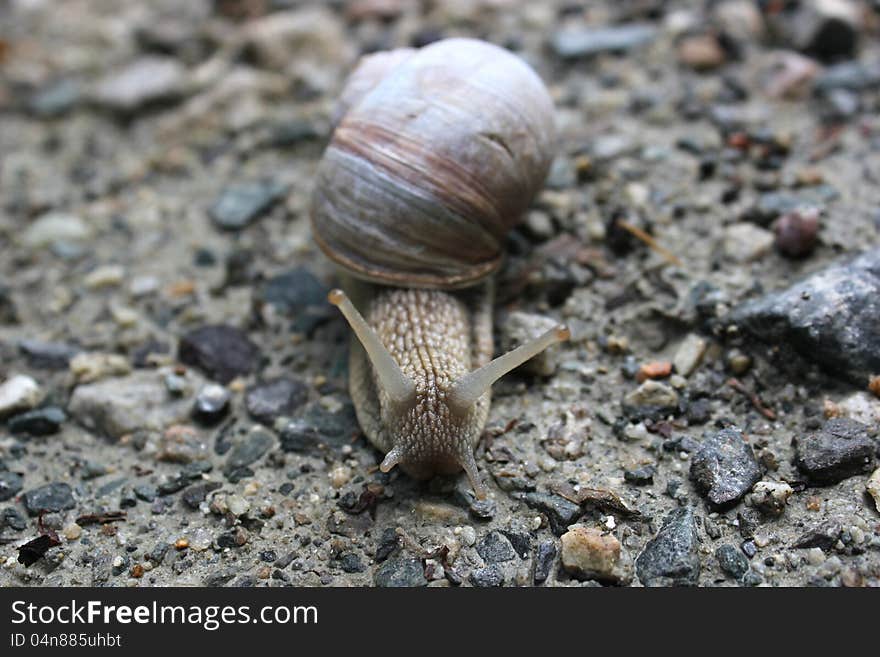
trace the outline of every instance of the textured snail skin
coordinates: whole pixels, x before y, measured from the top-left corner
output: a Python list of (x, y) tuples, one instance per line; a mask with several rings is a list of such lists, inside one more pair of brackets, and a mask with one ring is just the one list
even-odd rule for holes
[(418, 50), (393, 51), (366, 59), (356, 70), (342, 95), (342, 116), (319, 166), (312, 201), (313, 236), (324, 252), (342, 268), (363, 279), (404, 287), (455, 288), (474, 284), (496, 270), (501, 263), (505, 236), (525, 211), (545, 179), (555, 147), (554, 109), (546, 88), (531, 68), (515, 55), (497, 46), (471, 39), (447, 39)]
[(449, 385), (463, 375), (489, 362), (492, 356), (492, 285), (487, 283), (468, 293), (452, 293), (436, 290), (389, 288), (377, 288), (371, 296), (365, 318), (373, 328), (403, 371), (416, 385), (416, 397), (413, 404), (400, 412), (380, 385), (359, 341), (353, 337), (350, 350), (350, 391), (360, 424), (368, 438), (384, 455), (397, 445), (402, 446), (405, 456), (399, 463), (403, 471), (417, 479), (426, 479), (435, 474), (451, 474), (461, 471), (463, 461), (470, 460), (486, 421), (490, 405), (491, 391), (482, 396), (466, 415), (458, 418), (446, 403)]

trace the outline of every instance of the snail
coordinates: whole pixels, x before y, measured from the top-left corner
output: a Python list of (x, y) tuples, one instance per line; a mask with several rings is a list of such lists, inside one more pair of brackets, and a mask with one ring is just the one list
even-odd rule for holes
[(342, 269), (347, 294), (338, 288), (328, 295), (353, 329), (349, 361), (349, 386), (359, 423), (372, 444), (385, 454), (379, 469), (386, 473), (396, 465), (416, 479), (464, 471), (479, 499), (488, 492), (479, 474), (474, 453), (488, 416), (492, 382), (570, 334), (562, 324), (492, 361), (493, 274), (502, 262), (505, 235), (519, 219), (542, 186), (553, 155), (555, 136), (553, 104), (540, 78), (524, 61), (508, 51), (479, 40), (455, 38), (436, 42), (417, 50), (401, 49), (363, 57), (342, 91), (332, 136), (319, 164), (311, 204), (312, 235), (323, 252)]

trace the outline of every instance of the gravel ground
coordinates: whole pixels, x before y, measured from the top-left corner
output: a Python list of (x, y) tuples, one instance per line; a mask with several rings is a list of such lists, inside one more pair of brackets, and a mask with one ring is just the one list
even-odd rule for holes
[[(627, 1), (618, 3), (371, 0), (309, 4), (290, 0), (104, 1), (5, 0), (0, 10), (0, 585), (480, 586), (523, 585), (877, 586), (880, 581), (880, 474), (876, 474), (880, 415), (880, 168), (880, 56), (877, 3), (849, 1), (788, 3)], [(554, 96), (562, 145), (545, 189), (509, 240), (507, 263), (498, 280), (497, 347), (553, 318), (569, 324), (573, 339), (530, 368), (500, 381), (477, 460), (492, 495), (477, 503), (463, 477), (421, 483), (376, 469), (381, 457), (360, 434), (346, 389), (348, 328), (324, 299), (337, 274), (311, 241), (307, 213), (312, 183), (342, 82), (360, 53), (457, 35), (477, 36), (513, 49), (535, 66)]]

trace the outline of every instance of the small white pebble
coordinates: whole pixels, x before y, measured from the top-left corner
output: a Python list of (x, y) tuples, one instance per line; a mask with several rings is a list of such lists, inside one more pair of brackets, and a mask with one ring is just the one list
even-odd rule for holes
[(615, 519), (613, 515), (609, 515), (605, 520), (604, 524), (607, 529), (611, 530), (615, 529), (616, 525)]
[(815, 566), (819, 565), (825, 561), (825, 556), (823, 551), (819, 547), (815, 547), (808, 550), (806, 556), (808, 563)]
[(84, 279), (84, 284), (91, 289), (97, 289), (119, 285), (124, 280), (125, 271), (123, 267), (119, 265), (105, 265), (92, 270)]
[(461, 527), (460, 536), (462, 541), (465, 545), (470, 546), (474, 545), (476, 541), (476, 532), (474, 528), (470, 526)]
[(82, 532), (82, 528), (75, 522), (71, 523), (64, 527), (63, 534), (67, 540), (76, 540), (81, 537)]

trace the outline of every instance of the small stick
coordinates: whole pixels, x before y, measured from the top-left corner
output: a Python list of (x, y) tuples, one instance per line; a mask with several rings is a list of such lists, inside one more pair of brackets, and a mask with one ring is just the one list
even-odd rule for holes
[(667, 249), (659, 244), (653, 237), (643, 230), (632, 224), (619, 218), (616, 223), (619, 227), (625, 230), (644, 243), (650, 248), (659, 254), (671, 264), (681, 267), (683, 264), (680, 259)]
[(731, 378), (727, 381), (727, 385), (744, 395), (748, 399), (755, 409), (759, 412), (766, 418), (770, 420), (775, 420), (776, 416), (775, 412), (764, 404), (757, 394), (747, 389), (742, 382), (735, 378)]

